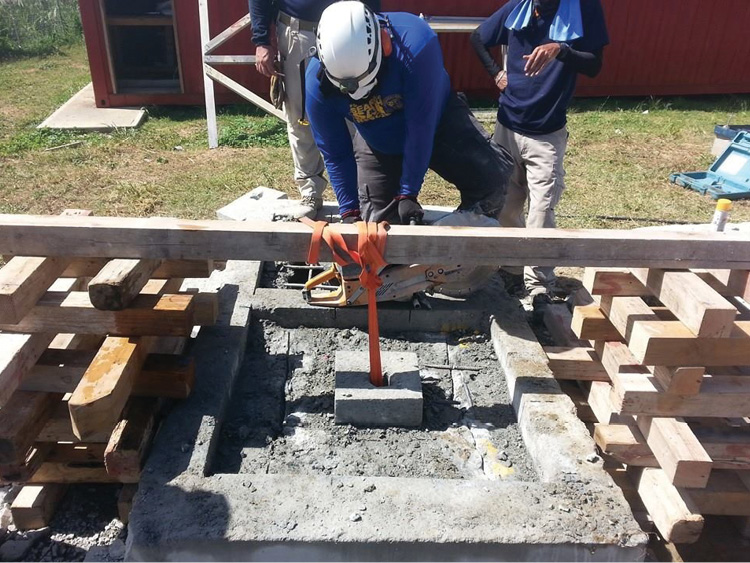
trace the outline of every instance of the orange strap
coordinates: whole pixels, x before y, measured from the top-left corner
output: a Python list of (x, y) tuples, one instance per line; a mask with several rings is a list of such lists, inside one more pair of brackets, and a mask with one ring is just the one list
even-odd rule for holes
[(330, 247), (334, 260), (342, 267), (354, 262), (361, 266), (360, 282), (368, 293), (368, 326), (370, 369), (370, 382), (376, 386), (384, 386), (379, 341), (379, 326), (377, 312), (377, 288), (383, 284), (378, 274), (387, 264), (383, 257), (386, 244), (388, 223), (384, 222), (378, 223), (358, 222), (358, 238), (357, 251), (350, 250), (339, 232), (327, 229), (329, 223), (322, 221), (313, 221), (304, 217), (301, 221), (313, 229), (310, 247), (308, 254), (308, 263), (313, 264), (319, 262), (320, 247), (323, 240)]

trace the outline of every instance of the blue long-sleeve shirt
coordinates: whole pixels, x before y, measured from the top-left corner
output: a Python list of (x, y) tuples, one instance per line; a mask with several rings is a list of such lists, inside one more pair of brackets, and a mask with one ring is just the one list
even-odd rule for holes
[(399, 195), (416, 196), (420, 190), (431, 159), (435, 134), (450, 92), (450, 79), (444, 67), (442, 53), (437, 37), (425, 21), (410, 13), (385, 13), (391, 22), (393, 37), (393, 51), (389, 57), (384, 57), (377, 84), (371, 96), (365, 102), (357, 102), (335, 90), (324, 77), (321, 85), (319, 60), (315, 58), (309, 62), (306, 78), (306, 111), (317, 144), (324, 158), (330, 181), (335, 193), (342, 213), (359, 208), (357, 182), (357, 172), (351, 138), (345, 120), (351, 121), (367, 143), (375, 150), (390, 155), (404, 155)]
[[(312, 22), (318, 22), (323, 11), (336, 0), (249, 0), (250, 11), (253, 35), (253, 43), (257, 46), (261, 45), (266, 46), (270, 44), (269, 30), (277, 12), (281, 11), (293, 17)], [(366, 0), (365, 2), (374, 12), (380, 12), (381, 0)]]

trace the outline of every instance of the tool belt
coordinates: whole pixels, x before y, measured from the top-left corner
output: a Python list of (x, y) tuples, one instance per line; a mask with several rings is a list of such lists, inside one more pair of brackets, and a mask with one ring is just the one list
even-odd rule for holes
[(284, 12), (280, 11), (278, 13), (278, 20), (282, 23), (287, 26), (291, 26), (292, 19), (298, 20), (299, 30), (312, 32), (316, 34), (318, 23), (300, 19), (298, 18), (294, 18)]

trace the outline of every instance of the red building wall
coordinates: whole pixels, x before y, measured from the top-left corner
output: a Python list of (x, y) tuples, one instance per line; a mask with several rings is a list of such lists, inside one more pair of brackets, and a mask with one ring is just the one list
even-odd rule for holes
[[(596, 79), (580, 78), (577, 94), (581, 96), (607, 96), (682, 95), (750, 92), (750, 42), (746, 38), (747, 25), (750, 20), (750, 0), (603, 0), (612, 45), (605, 50), (604, 70)], [(175, 0), (175, 16), (182, 69), (184, 94), (125, 95), (112, 93), (109, 67), (98, 0), (79, 0), (97, 103), (101, 106), (156, 104), (203, 104), (203, 91), (198, 6), (197, 0)], [(495, 97), (494, 86), (474, 54), (466, 34), (442, 34), (440, 39), (454, 88), (475, 97)], [(383, 0), (384, 10), (455, 16), (487, 16), (503, 4), (502, 0)], [(211, 36), (215, 36), (247, 12), (247, 0), (210, 0)], [(222, 67), (223, 71), (252, 90), (265, 95), (268, 82), (250, 67)], [(252, 52), (249, 29), (226, 44), (215, 54), (247, 54)], [(235, 97), (219, 86), (216, 99), (221, 103), (236, 101)]]

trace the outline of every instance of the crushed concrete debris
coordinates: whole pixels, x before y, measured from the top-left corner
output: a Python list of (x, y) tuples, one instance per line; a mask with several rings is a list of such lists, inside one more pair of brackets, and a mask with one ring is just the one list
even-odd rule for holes
[[(215, 473), (315, 473), (327, 475), (347, 475), (465, 479), (535, 480), (536, 476), (515, 420), (502, 373), (487, 334), (423, 334), (395, 335), (381, 338), (382, 351), (408, 351), (417, 353), (423, 380), (424, 404), (423, 423), (420, 428), (360, 428), (333, 423), (334, 355), (336, 350), (367, 350), (367, 334), (356, 329), (284, 329), (268, 321), (254, 321), (250, 328), (248, 350), (223, 432), (214, 469)], [(471, 370), (445, 369), (441, 366), (471, 366)], [(504, 462), (495, 458), (501, 448), (507, 453)]]
[[(12, 523), (5, 525), (0, 531), (0, 561), (124, 561), (125, 551), (126, 527), (117, 517), (117, 497), (120, 487), (116, 485), (73, 485), (69, 489), (49, 527), (40, 530), (18, 531)], [(18, 492), (14, 490), (12, 495), (6, 490), (5, 502)]]

